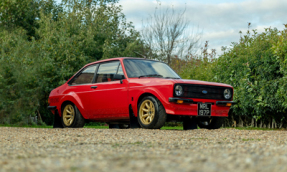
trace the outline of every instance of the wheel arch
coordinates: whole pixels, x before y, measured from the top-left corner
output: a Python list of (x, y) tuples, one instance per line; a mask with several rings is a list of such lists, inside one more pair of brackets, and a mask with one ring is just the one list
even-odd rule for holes
[(138, 105), (144, 97), (151, 96), (155, 97), (156, 98), (163, 104), (164, 102), (157, 94), (149, 92), (145, 92), (141, 94), (138, 98), (133, 105), (134, 106), (131, 106), (133, 112), (136, 117), (137, 117), (138, 113)]
[(138, 105), (140, 101), (141, 103), (141, 100), (145, 97), (149, 96), (153, 96), (157, 98), (158, 100), (158, 97), (151, 93), (147, 92), (146, 92), (142, 94), (141, 94), (138, 99), (136, 104)]
[(74, 98), (73, 96), (68, 96), (70, 97), (65, 97), (65, 99), (63, 99), (58, 110), (59, 117), (60, 116), (62, 116), (62, 110), (64, 105), (68, 103), (74, 104), (77, 108), (81, 114), (84, 118), (84, 119), (88, 119), (88, 117), (82, 104), (82, 102), (78, 102), (77, 100), (81, 101), (78, 99), (76, 98), (78, 97)]
[(76, 105), (71, 101), (67, 100), (63, 102), (62, 103), (60, 108), (61, 112), (61, 114), (63, 110), (65, 105), (67, 104), (71, 104)]

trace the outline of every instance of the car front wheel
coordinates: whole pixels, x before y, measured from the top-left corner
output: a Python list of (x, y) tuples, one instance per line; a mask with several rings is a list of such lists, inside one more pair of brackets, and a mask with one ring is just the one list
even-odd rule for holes
[(138, 121), (142, 128), (151, 129), (159, 129), (165, 124), (167, 117), (165, 110), (163, 106), (160, 101), (156, 98), (152, 96), (147, 96), (142, 99), (138, 105)]
[(210, 118), (198, 118), (197, 120), (197, 124), (200, 128), (213, 129), (218, 129), (223, 125), (224, 121), (225, 118), (223, 117), (212, 117)]
[(62, 116), (61, 118), (63, 127), (68, 128), (81, 128), (83, 127), (85, 123), (85, 119), (82, 116), (78, 109), (75, 105), (71, 103), (68, 103), (64, 105), (62, 109)]

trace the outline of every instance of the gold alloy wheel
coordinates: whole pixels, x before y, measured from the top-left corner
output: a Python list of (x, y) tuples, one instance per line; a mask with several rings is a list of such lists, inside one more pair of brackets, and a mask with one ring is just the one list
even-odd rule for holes
[(67, 105), (66, 105), (63, 111), (63, 121), (66, 126), (70, 126), (73, 122), (75, 117), (75, 111), (73, 106), (69, 104)]
[(153, 120), (155, 115), (155, 110), (154, 103), (150, 100), (145, 100), (141, 105), (139, 111), (139, 116), (142, 123), (146, 125), (150, 124)]

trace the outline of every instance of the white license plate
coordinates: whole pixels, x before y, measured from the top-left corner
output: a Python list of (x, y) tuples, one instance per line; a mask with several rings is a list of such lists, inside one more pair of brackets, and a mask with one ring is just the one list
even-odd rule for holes
[(198, 103), (198, 116), (211, 116), (211, 103)]

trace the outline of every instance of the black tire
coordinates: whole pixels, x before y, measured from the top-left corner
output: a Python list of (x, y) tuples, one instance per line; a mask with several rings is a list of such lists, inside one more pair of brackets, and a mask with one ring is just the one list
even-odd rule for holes
[[(167, 117), (167, 115), (163, 106), (159, 100), (153, 96), (147, 96), (143, 98), (138, 105), (138, 122), (142, 128), (149, 129), (159, 129), (165, 124)], [(146, 102), (152, 102), (154, 106), (154, 114), (150, 122), (149, 123), (145, 123), (144, 121), (141, 121), (144, 120), (144, 119), (140, 117), (140, 107)]]
[(197, 124), (200, 128), (211, 129), (219, 129), (222, 125), (224, 122), (225, 118), (223, 117), (212, 117), (210, 118), (198, 118), (197, 120)]
[[(62, 114), (61, 121), (64, 128), (83, 128), (85, 124), (85, 120), (78, 109), (74, 104), (70, 103), (66, 103), (66, 105), (65, 103), (63, 107), (62, 105)], [(74, 114), (74, 118), (72, 122), (70, 123), (72, 124), (67, 124), (67, 122), (65, 122), (64, 111), (66, 107), (69, 107), (67, 106), (72, 107), (74, 108), (70, 108), (73, 109), (73, 112), (72, 111), (71, 109), (71, 114), (72, 113), (75, 113)]]

